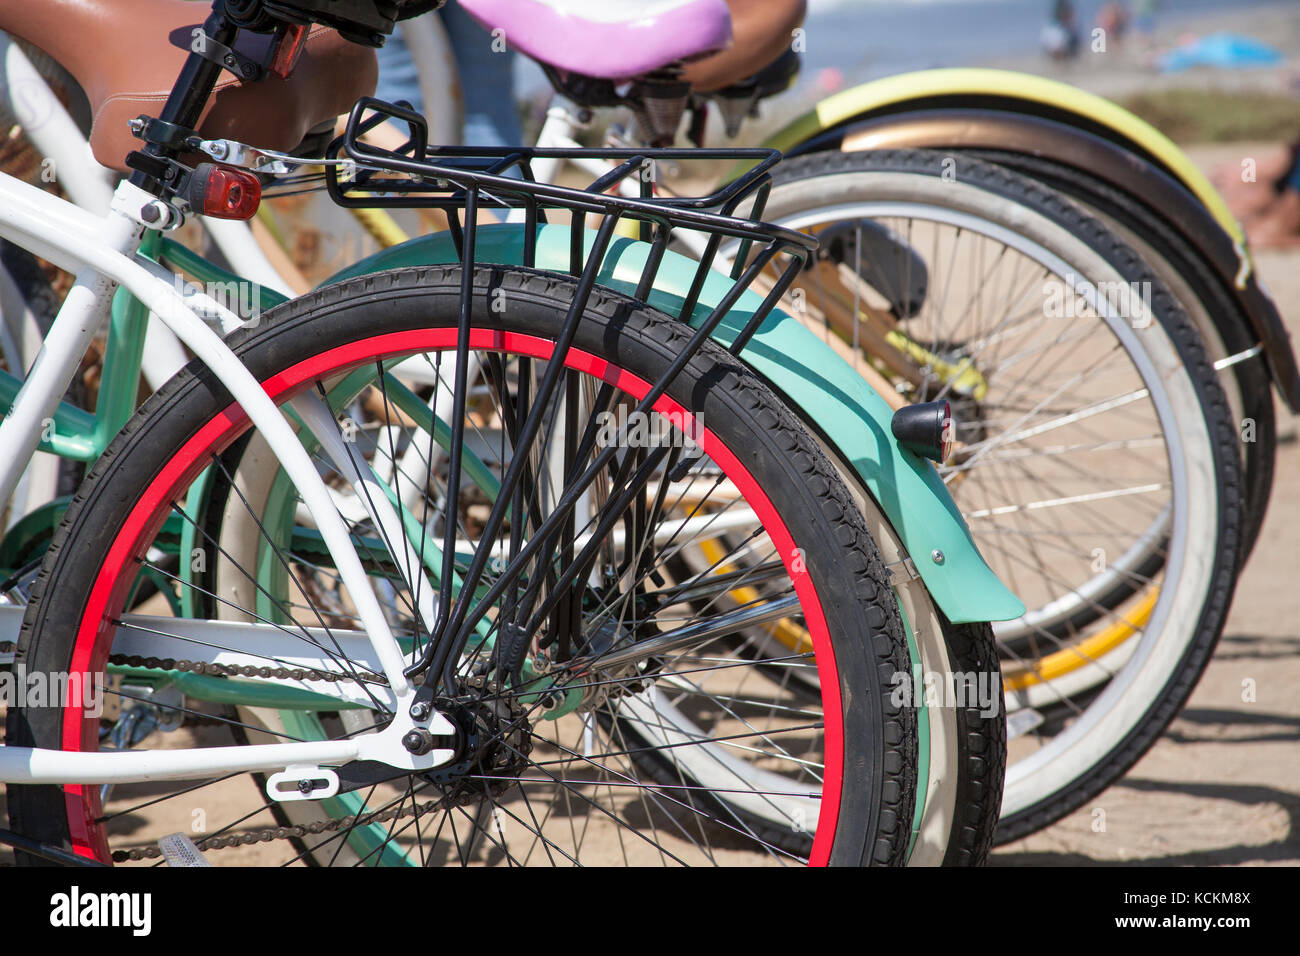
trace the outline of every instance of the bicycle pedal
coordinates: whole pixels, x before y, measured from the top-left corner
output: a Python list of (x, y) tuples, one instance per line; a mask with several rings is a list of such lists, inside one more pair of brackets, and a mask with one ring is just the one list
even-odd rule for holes
[(163, 855), (167, 867), (211, 867), (212, 865), (204, 856), (192, 840), (182, 833), (177, 832), (161, 838), (156, 842)]

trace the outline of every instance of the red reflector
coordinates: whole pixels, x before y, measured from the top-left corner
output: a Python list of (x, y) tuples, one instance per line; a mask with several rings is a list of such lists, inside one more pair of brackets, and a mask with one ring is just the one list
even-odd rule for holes
[(212, 166), (207, 173), (207, 180), (204, 185), (200, 212), (204, 215), (218, 218), (247, 220), (255, 214), (260, 203), (261, 185), (257, 177), (249, 173), (226, 167)]
[(282, 78), (287, 78), (293, 70), (304, 47), (308, 34), (308, 24), (286, 24), (282, 29), (270, 66), (270, 71)]

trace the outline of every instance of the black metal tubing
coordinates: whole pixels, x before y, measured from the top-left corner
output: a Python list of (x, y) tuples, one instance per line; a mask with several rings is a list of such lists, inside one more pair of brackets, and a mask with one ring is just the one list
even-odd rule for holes
[[(556, 149), (429, 147), (423, 117), (409, 109), (363, 98), (350, 113), (345, 134), (330, 146), (331, 155), (346, 154), (359, 168), (351, 182), (340, 182), (337, 165), (326, 166), (327, 189), (339, 205), (453, 209), (447, 223), (463, 267), (447, 484), (448, 516), (444, 527), (439, 609), (430, 640), (406, 672), (411, 678), (430, 670), (453, 693), (457, 662), (487, 610), (504, 598), (495, 626), (512, 635), (497, 662), (516, 667), (519, 638), (528, 639), (550, 618), (547, 644), (559, 640), (562, 654), (580, 637), (581, 595), (575, 586), (593, 570), (604, 538), (627, 511), (633, 536), (645, 533), (663, 507), (664, 488), (648, 510), (640, 491), (667, 457), (680, 465), (680, 450), (661, 448), (647, 454), (626, 454), (614, 472), (610, 495), (589, 539), (579, 548), (574, 516), (577, 502), (618, 453), (617, 442), (597, 450), (594, 415), (578, 437), (576, 381), (564, 363), (621, 220), (635, 221), (650, 247), (633, 295), (644, 302), (652, 290), (674, 229), (689, 229), (709, 236), (678, 316), (695, 331), (633, 411), (645, 415), (779, 253), (791, 259), (731, 346), (738, 356), (818, 246), (817, 238), (734, 214), (747, 199), (755, 216), (761, 215), (771, 188), (770, 171), (781, 154), (763, 149)], [(524, 262), (535, 268), (537, 228), (551, 208), (570, 213), (569, 271), (579, 281), (534, 395), (529, 381), (521, 380), (516, 404), (504, 408), (513, 454), (479, 537), (479, 545), (454, 589), (456, 522), (452, 512), (459, 495), (478, 212), (482, 208), (523, 208), (525, 221)], [(658, 160), (691, 161), (702, 159), (750, 160), (747, 174), (704, 197), (655, 197), (651, 178), (641, 174), (637, 198), (610, 192)], [(543, 519), (530, 461), (545, 419), (552, 413), (561, 380), (565, 383), (564, 488)], [(537, 183), (530, 166), (534, 159), (603, 158), (615, 164), (584, 189)], [(731, 288), (699, 323), (691, 321), (724, 237), (740, 241), (740, 254), (730, 270)], [(358, 136), (389, 118), (408, 123), (412, 133), (399, 151), (363, 144)], [(475, 601), (506, 519), (511, 514), (509, 562)], [(596, 406), (609, 407), (615, 391), (606, 383), (597, 395)], [(586, 228), (587, 216), (597, 217), (594, 232)], [(517, 586), (527, 573), (522, 595)]]
[[(195, 127), (222, 71), (221, 66), (192, 51), (188, 56), (158, 118), (167, 123), (186, 128)], [(223, 13), (221, 0), (215, 0), (212, 11), (204, 22), (203, 31), (209, 37), (226, 46), (232, 46), (239, 30)], [(138, 169), (131, 174), (131, 183), (156, 195), (162, 195), (166, 185)], [(173, 159), (180, 154), (181, 149), (150, 143), (144, 146), (143, 152), (151, 156)]]
[[(511, 461), (483, 529), (481, 538), (487, 545), (476, 550), (461, 584), (462, 595), (472, 595), (476, 589), (505, 516), (505, 505), (512, 500), (534, 440), (564, 366), (563, 359), (572, 343), (618, 220), (618, 216), (609, 216), (602, 222), (586, 267), (583, 271), (574, 299), (557, 339), (554, 358), (549, 362), (531, 409), (521, 429), (520, 445), (514, 448)], [(446, 653), (448, 632), (456, 634), (456, 655), (464, 641), (459, 639), (468, 606), (468, 598), (457, 601), (449, 619), (433, 634), (433, 639), (421, 660), (407, 669), (407, 676), (413, 676), (430, 666), (443, 673), (452, 657)], [(464, 274), (472, 277), (473, 261), (466, 260)], [(467, 230), (475, 230), (476, 224), (472, 217), (465, 222)]]
[[(760, 187), (781, 157), (779, 151), (760, 149), (581, 149), (497, 147), (438, 147), (426, 150), (423, 160), (363, 143), (358, 138), (363, 129), (362, 115), (368, 110), (411, 123), (420, 118), (413, 112), (365, 97), (353, 107), (344, 136), (330, 148), (339, 147), (361, 167), (410, 175), (411, 181), (357, 179), (347, 190), (340, 187), (335, 166), (326, 167), (327, 188), (336, 203), (346, 206), (374, 207), (463, 208), (463, 195), (448, 195), (450, 182), (464, 190), (477, 187), (486, 199), (485, 206), (508, 207), (497, 195), (513, 196), (520, 200), (549, 200), (552, 205), (578, 212), (612, 215), (681, 228), (693, 228), (743, 240), (778, 241), (812, 251), (818, 246), (815, 238), (792, 230), (729, 215), (741, 201)], [(602, 158), (621, 161), (620, 171), (629, 165), (628, 160), (663, 159), (681, 162), (712, 159), (755, 160), (756, 164), (743, 175), (708, 196), (633, 198), (536, 182), (530, 176), (523, 180), (461, 166), (444, 165), (431, 161), (429, 157), (475, 159), (498, 158), (496, 166), (503, 172), (541, 158)], [(416, 190), (425, 194), (420, 196), (398, 195)], [(723, 209), (722, 213), (709, 213), (708, 209)]]
[(477, 229), (472, 227), (477, 215), (477, 190), (471, 190), (466, 201), (465, 212), (468, 228), (465, 235), (463, 257), (468, 266), (462, 269), (453, 396), (452, 431), (449, 451), (446, 499), (448, 503), (443, 542), (443, 563), (438, 616), (431, 629), (431, 649), (448, 623), (455, 568), (455, 549), (457, 526), (454, 503), (458, 501), (462, 462), (462, 449), (464, 437), (464, 417), (468, 386), (468, 352), (472, 317), (473, 267)]
[(0, 844), (8, 845), (20, 851), (63, 866), (98, 868), (107, 866), (99, 861), (77, 855), (62, 848), (39, 842), (6, 829), (0, 829)]
[[(435, 659), (442, 668), (459, 655), (476, 623), (520, 576), (526, 563), (548, 544), (562, 522), (567, 521), (577, 501), (617, 452), (617, 446), (612, 444), (601, 450), (578, 479), (566, 488), (553, 509), (512, 561), (470, 612), (466, 610), (476, 589), (500, 525), (500, 513), (508, 482), (511, 491), (519, 479), (515, 469), (521, 458), (517, 450), (482, 534), (483, 540), (463, 581), (453, 620), (436, 642), (441, 650)], [(632, 414), (646, 414), (715, 330), (753, 280), (778, 252), (770, 246), (760, 252), (743, 277), (727, 294), (698, 328), (670, 365), (636, 406)], [(591, 263), (600, 261), (595, 254), (601, 251), (599, 240), (583, 277), (584, 282), (595, 273)], [(583, 310), (592, 290), (581, 285), (574, 306), (581, 302)], [(553, 357), (547, 371), (548, 377), (562, 368), (562, 361)], [(428, 665), (422, 660), (407, 670), (412, 674), (418, 673)], [(615, 216), (602, 223), (602, 233), (611, 232)], [(571, 334), (561, 350), (557, 342), (556, 354), (563, 355), (571, 342)], [(566, 330), (572, 319), (582, 314), (571, 311), (566, 321)], [(535, 434), (527, 435), (529, 448)], [(533, 415), (540, 414), (535, 406)]]

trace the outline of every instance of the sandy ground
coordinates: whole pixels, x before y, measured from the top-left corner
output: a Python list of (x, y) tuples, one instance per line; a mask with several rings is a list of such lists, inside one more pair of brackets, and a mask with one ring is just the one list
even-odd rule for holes
[[(1133, 92), (1204, 85), (1227, 90), (1267, 90), (1278, 93), (1295, 89), (1300, 72), (1300, 19), (1293, 8), (1275, 7), (1200, 14), (1190, 21), (1157, 17), (1156, 28), (1148, 45), (1133, 33), (1121, 40), (1092, 48), (1091, 24), (1085, 24), (1083, 49), (1075, 60), (1059, 63), (1037, 54), (988, 61), (980, 65), (1047, 75), (1106, 97), (1119, 99)], [(1159, 57), (1192, 36), (1206, 36), (1219, 32), (1241, 33), (1281, 50), (1287, 59), (1277, 66), (1230, 70), (1200, 68), (1171, 73), (1158, 72), (1153, 66)]]

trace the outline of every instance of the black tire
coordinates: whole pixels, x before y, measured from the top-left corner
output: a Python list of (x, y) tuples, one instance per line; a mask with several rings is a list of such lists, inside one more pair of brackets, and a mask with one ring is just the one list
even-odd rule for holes
[[(915, 789), (917, 730), (915, 711), (889, 701), (894, 671), (910, 672), (910, 656), (880, 557), (848, 493), (813, 439), (753, 375), (719, 348), (708, 342), (669, 388), (675, 400), (700, 413), (731, 448), (741, 449), (745, 466), (778, 505), (783, 520), (803, 553), (835, 646), (843, 703), (845, 787), (829, 862), (841, 864), (892, 864), (905, 859)], [(78, 624), (87, 606), (87, 582), (95, 578), (130, 509), (179, 448), (230, 401), (223, 387), (196, 362), (152, 396), (96, 464), (68, 512), (35, 585), (19, 643), (18, 660), (30, 669), (67, 669)], [(370, 275), (321, 290), (271, 311), (258, 329), (236, 334), (229, 343), (260, 381), (325, 350), (390, 332), (456, 325), (461, 275), (457, 267), (425, 267)], [(574, 345), (652, 381), (680, 351), (691, 330), (663, 315), (619, 295), (596, 291)], [(475, 324), (553, 339), (574, 296), (574, 281), (563, 276), (479, 265), (473, 279)], [(67, 814), (57, 786), (14, 786), (8, 793), (12, 828), (46, 843), (70, 846)], [(11, 745), (59, 747), (63, 712), (51, 707), (11, 710), (7, 738)], [(493, 292), (504, 292), (511, 306), (503, 312), (492, 308)]]
[[(957, 814), (954, 819), (945, 866), (983, 866), (993, 844), (1000, 814), (1006, 765), (1007, 730), (1005, 704), (1001, 683), (997, 680), (996, 706), (990, 713), (977, 702), (967, 701), (956, 706), (958, 761), (961, 771), (958, 782)], [(991, 626), (986, 623), (955, 625), (945, 619), (943, 623), (954, 672), (982, 677), (987, 674), (1000, 675), (998, 656)]]

